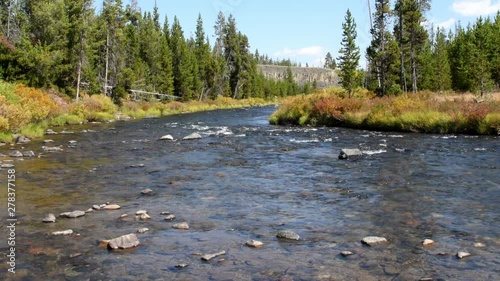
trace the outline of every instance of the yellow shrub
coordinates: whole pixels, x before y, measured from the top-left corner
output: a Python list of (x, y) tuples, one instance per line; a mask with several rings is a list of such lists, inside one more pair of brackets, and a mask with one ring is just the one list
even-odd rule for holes
[(20, 97), (20, 103), (24, 111), (28, 112), (29, 116), (28, 122), (39, 122), (51, 116), (55, 115), (57, 111), (57, 107), (55, 103), (48, 94), (40, 90), (25, 86), (21, 84), (16, 86), (15, 90), (15, 94)]

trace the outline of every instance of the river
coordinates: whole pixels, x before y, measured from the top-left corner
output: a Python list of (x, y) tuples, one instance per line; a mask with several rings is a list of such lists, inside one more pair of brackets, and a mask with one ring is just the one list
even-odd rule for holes
[[(339, 128), (303, 128), (270, 126), (267, 120), (274, 107), (258, 107), (249, 109), (224, 110), (123, 122), (66, 127), (72, 134), (49, 135), (44, 138), (55, 140), (50, 146), (63, 145), (64, 152), (43, 153), (41, 141), (33, 141), (20, 151), (31, 150), (42, 157), (20, 159), (0, 158), (1, 162), (14, 164), (16, 172), (16, 274), (7, 273), (7, 229), (2, 230), (0, 266), (7, 280), (417, 280), (497, 280), (500, 275), (500, 175), (499, 138), (495, 136), (429, 135), (362, 131)], [(136, 232), (141, 227), (150, 228), (148, 232), (137, 235), (141, 244), (133, 250), (111, 251), (98, 246), (98, 241)], [(119, 204), (121, 209), (114, 211), (95, 211), (77, 219), (57, 219), (56, 223), (42, 223), (45, 214), (87, 209), (106, 202)], [(2, 169), (1, 220), (7, 225), (6, 169)], [(341, 148), (360, 148), (365, 154), (360, 159), (338, 160)], [(276, 239), (276, 232), (285, 229), (293, 230), (302, 238), (298, 241), (287, 241)], [(388, 243), (370, 247), (359, 242), (366, 236), (387, 237)], [(220, 251), (227, 253), (207, 263), (195, 253), (215, 253)], [(134, 213), (142, 209), (147, 210), (152, 219), (145, 221), (135, 220)], [(246, 247), (245, 242), (252, 239), (262, 241), (265, 245), (260, 248)], [(203, 139), (186, 141), (179, 139), (194, 132), (201, 133)], [(52, 236), (51, 232), (72, 229), (75, 234), (68, 236)], [(177, 217), (173, 222), (165, 221), (160, 212), (169, 211)], [(187, 221), (190, 230), (175, 230), (172, 224)], [(171, 134), (177, 141), (158, 141), (165, 134)], [(464, 259), (455, 257), (460, 250), (472, 255)], [(423, 248), (422, 241), (428, 238), (436, 242)], [(148, 187), (155, 193), (145, 196), (140, 192)], [(9, 147), (0, 147), (0, 153), (9, 154)], [(351, 251), (354, 255), (343, 257), (341, 251)], [(184, 268), (174, 267), (183, 263), (189, 265)]]

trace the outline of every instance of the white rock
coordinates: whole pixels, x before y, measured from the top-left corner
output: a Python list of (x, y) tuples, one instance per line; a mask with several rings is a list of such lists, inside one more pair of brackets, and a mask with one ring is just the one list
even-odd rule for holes
[(471, 256), (471, 254), (467, 252), (458, 252), (456, 256), (457, 256), (457, 258), (461, 259)]
[(294, 232), (290, 230), (281, 230), (276, 234), (277, 238), (292, 240), (300, 240), (300, 236)]
[(52, 232), (52, 235), (57, 236), (65, 235), (69, 235), (73, 234), (73, 230), (69, 229), (69, 230), (60, 231)]
[(136, 216), (137, 215), (147, 214), (147, 211), (145, 210), (140, 210), (136, 212)]
[(50, 213), (48, 214), (43, 218), (43, 222), (48, 223), (52, 223), (56, 221), (56, 218), (54, 214)]
[(207, 254), (202, 256), (201, 259), (205, 261), (208, 261), (212, 259), (225, 254), (226, 252), (224, 251), (219, 252), (214, 254)]
[(166, 220), (170, 221), (175, 219), (176, 218), (175, 215), (171, 214), (167, 216), (166, 215), (165, 220)]
[(427, 246), (431, 245), (435, 243), (433, 240), (429, 239), (425, 239), (423, 242), (423, 246)]
[(250, 240), (246, 242), (246, 245), (250, 247), (256, 248), (261, 247), (264, 245), (263, 242), (255, 240)]
[(142, 234), (150, 230), (147, 228), (140, 228), (136, 230), (138, 231), (137, 232)]
[(362, 152), (358, 149), (342, 149), (340, 153), (338, 158), (341, 159), (347, 159), (351, 157), (358, 157), (362, 156)]
[(153, 192), (153, 190), (149, 188), (142, 190), (141, 193), (143, 195), (151, 195)]
[(140, 243), (135, 234), (129, 234), (110, 240), (108, 244), (108, 248), (115, 250), (116, 249), (127, 249), (135, 247), (137, 247)]
[(183, 138), (183, 140), (191, 140), (200, 139), (203, 137), (199, 134), (197, 133), (193, 133)]
[(166, 140), (173, 141), (174, 139), (172, 136), (168, 134), (169, 135), (165, 135), (160, 138), (160, 140)]
[(485, 244), (480, 242), (476, 242), (475, 244), (474, 242), (474, 247), (481, 248), (483, 248), (487, 246)]
[(388, 242), (387, 241), (387, 239), (383, 237), (370, 236), (368, 237), (363, 238), (362, 242), (365, 244), (370, 245), (368, 246), (373, 246), (379, 244)]
[(111, 205), (106, 205), (103, 207), (101, 208), (104, 210), (117, 210), (121, 208), (122, 207), (116, 204), (109, 204)]
[(140, 221), (141, 220), (148, 220), (152, 218), (146, 213), (142, 214), (139, 216)]
[(189, 225), (185, 222), (181, 222), (183, 223), (179, 223), (172, 225), (172, 228), (177, 229), (185, 230), (189, 229)]
[(343, 251), (342, 250), (341, 255), (345, 257), (352, 255), (353, 255), (353, 252), (349, 251)]

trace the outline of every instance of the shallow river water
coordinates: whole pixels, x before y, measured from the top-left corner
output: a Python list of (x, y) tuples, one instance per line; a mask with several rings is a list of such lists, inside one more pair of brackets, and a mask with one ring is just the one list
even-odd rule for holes
[[(20, 151), (33, 150), (39, 157), (21, 160), (3, 156), (0, 161), (16, 165), (16, 274), (7, 273), (8, 231), (5, 227), (1, 233), (1, 274), (8, 280), (418, 280), (500, 280), (500, 155), (499, 138), (495, 136), (429, 135), (373, 132), (335, 128), (302, 128), (269, 126), (267, 119), (274, 107), (216, 111), (126, 122), (68, 127), (74, 134), (49, 135), (44, 138), (55, 140), (49, 146), (63, 145), (64, 152), (43, 153), (41, 141), (29, 143)], [(141, 227), (150, 228), (145, 234), (137, 234), (141, 245), (131, 250), (112, 252), (98, 246), (98, 241), (136, 232)], [(96, 211), (78, 219), (57, 219), (56, 223), (48, 224), (41, 222), (45, 214), (87, 209), (106, 202), (119, 204), (122, 208), (115, 211)], [(1, 169), (1, 221), (7, 226), (7, 169)], [(341, 148), (359, 148), (365, 153), (361, 159), (338, 160)], [(275, 235), (282, 229), (294, 230), (302, 238), (298, 241), (281, 241)], [(387, 243), (369, 248), (360, 242), (366, 236), (381, 236), (387, 238)], [(226, 254), (208, 262), (202, 261), (197, 253), (215, 253), (221, 251)], [(143, 208), (152, 218), (147, 221), (135, 220), (134, 213)], [(245, 242), (252, 239), (263, 241), (264, 247), (255, 249), (245, 246)], [(197, 131), (204, 137), (200, 140), (182, 141), (182, 137)], [(68, 236), (51, 236), (52, 231), (72, 229), (75, 234)], [(173, 222), (165, 221), (160, 212), (169, 211), (177, 217)], [(172, 224), (187, 221), (190, 230), (175, 230)], [(455, 256), (460, 250), (471, 253), (470, 257), (459, 259)], [(171, 134), (177, 141), (158, 141), (164, 134)], [(141, 196), (141, 189), (152, 188), (153, 195)], [(422, 241), (427, 238), (434, 240), (434, 245), (423, 247)], [(0, 153), (9, 154), (9, 146), (0, 147)], [(354, 253), (344, 258), (340, 253), (347, 250)], [(180, 270), (174, 266), (183, 263), (190, 265)]]

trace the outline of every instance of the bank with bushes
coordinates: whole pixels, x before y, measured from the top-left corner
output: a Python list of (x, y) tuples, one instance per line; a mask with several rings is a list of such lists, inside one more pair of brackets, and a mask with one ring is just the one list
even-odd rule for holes
[(362, 91), (351, 97), (345, 96), (342, 89), (332, 88), (319, 91), (310, 95), (302, 95), (286, 98), (279, 109), (270, 117), (270, 123), (277, 125), (324, 126), (335, 126), (361, 129), (389, 131), (427, 133), (496, 135), (500, 133), (500, 94), (491, 94), (480, 100), (471, 95), (447, 94), (440, 94), (429, 92), (424, 92), (394, 96), (377, 97), (367, 91)]

